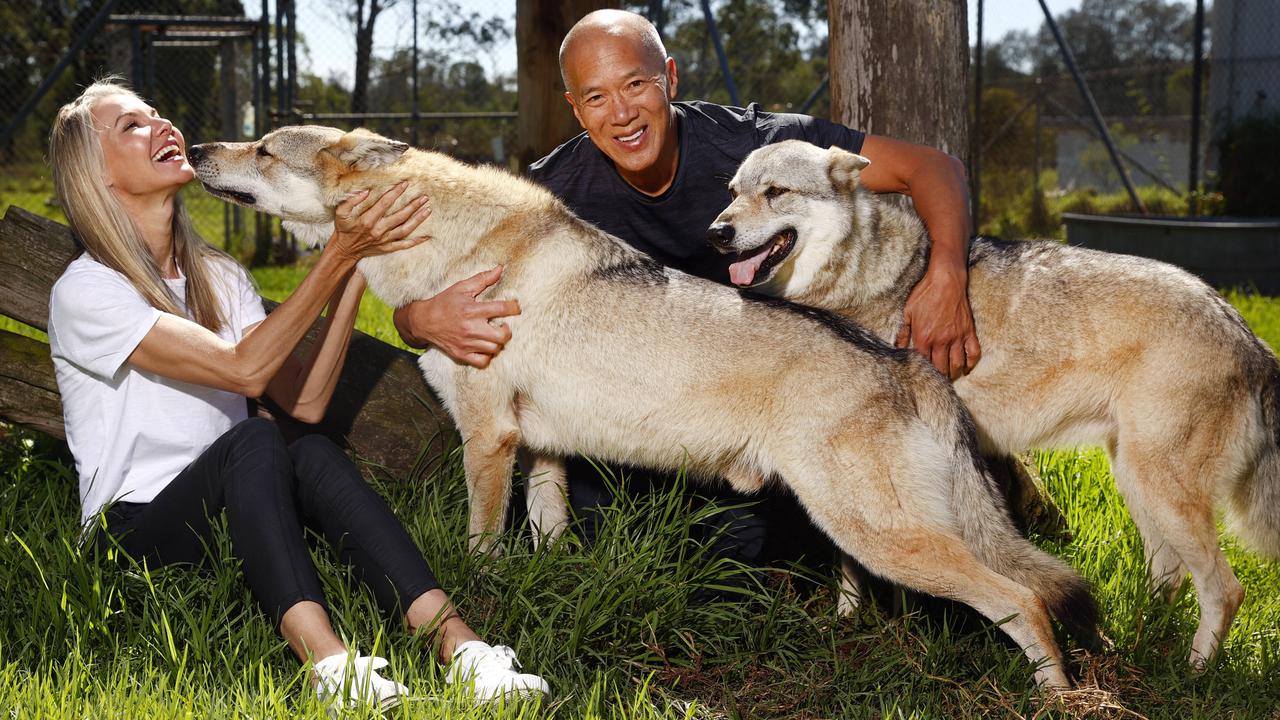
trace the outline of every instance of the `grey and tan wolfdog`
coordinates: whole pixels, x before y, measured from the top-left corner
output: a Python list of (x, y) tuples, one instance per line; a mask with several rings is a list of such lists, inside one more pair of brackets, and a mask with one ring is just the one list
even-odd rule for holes
[(917, 353), (893, 349), (850, 323), (777, 300), (744, 298), (738, 291), (661, 267), (650, 258), (579, 219), (544, 188), (496, 169), (473, 167), (366, 132), (317, 127), (285, 127), (255, 142), (199, 145), (190, 152), (198, 177), (212, 194), (285, 218), (291, 230), (314, 240), (329, 237), (335, 207), (349, 192), (411, 182), (402, 199), (426, 193), (435, 211), (419, 231), (433, 239), (411, 249), (360, 261), (371, 290), (394, 307), (429, 296), (478, 271), (503, 264), (502, 293), (518, 298), (523, 312), (509, 320), (514, 337), (485, 370), (462, 366), (435, 349), (422, 355), (420, 367), (452, 416), (463, 438), (472, 540), (487, 550), (506, 513), (514, 458), (521, 447), (535, 456), (529, 511), (537, 532), (553, 535), (566, 520), (561, 458), (575, 453), (662, 469), (688, 468), (694, 477), (725, 478), (738, 490), (753, 492), (775, 478), (788, 486), (837, 545), (877, 574), (912, 588), (969, 603), (1022, 646), (1041, 685), (1068, 686), (1046, 608), (1067, 625), (1088, 634), (1096, 612), (1086, 584), (1067, 564), (1036, 549), (1016, 532), (978, 459), (972, 421), (946, 381)]
[[(1214, 290), (1186, 271), (1157, 261), (1078, 248), (1051, 241), (1009, 242), (978, 238), (970, 248), (969, 298), (983, 355), (972, 373), (954, 382), (955, 390), (974, 416), (983, 452), (1012, 453), (1027, 449), (1099, 445), (1106, 449), (1118, 487), (1144, 539), (1153, 589), (1177, 589), (1189, 570), (1200, 601), (1201, 620), (1192, 645), (1190, 662), (1201, 667), (1228, 632), (1244, 594), (1216, 539), (1215, 504), (1225, 505), (1230, 526), (1249, 544), (1272, 557), (1280, 554), (1280, 369), (1274, 353), (1249, 330), (1239, 313)], [(709, 240), (723, 251), (740, 253), (730, 272), (736, 284), (839, 314), (892, 343), (898, 332), (907, 295), (925, 271), (929, 242), (921, 220), (902, 203), (870, 193), (859, 185), (859, 173), (869, 162), (856, 154), (792, 141), (760, 148), (746, 159), (729, 184), (736, 197), (709, 229)]]

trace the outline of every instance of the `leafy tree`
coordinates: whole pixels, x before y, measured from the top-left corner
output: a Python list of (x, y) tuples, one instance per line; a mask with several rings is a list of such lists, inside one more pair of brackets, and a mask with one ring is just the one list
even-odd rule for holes
[[(713, 8), (741, 103), (756, 102), (771, 110), (796, 111), (827, 74), (826, 2), (822, 0), (728, 0)], [(667, 6), (664, 42), (670, 55), (676, 59), (680, 76), (680, 97), (726, 103), (730, 100), (700, 4), (691, 0), (672, 0)], [(825, 96), (808, 111), (812, 114), (826, 115), (828, 106)], [(649, 10), (648, 5), (633, 4), (631, 9), (644, 13)]]
[[(456, 0), (434, 0), (422, 4), (422, 42), (425, 47), (448, 48), (464, 52), (482, 51), (491, 53), (497, 43), (512, 36), (508, 21), (499, 16), (486, 16), (478, 12), (464, 10)], [(379, 106), (371, 102), (370, 91), (373, 71), (383, 66), (373, 56), (373, 40), (376, 24), (386, 11), (400, 4), (400, 0), (330, 0), (331, 5), (353, 25), (356, 42), (355, 66), (350, 108), (352, 113), (363, 113)]]
[[(1055, 19), (1104, 114), (1114, 116), (1163, 115), (1185, 113), (1185, 93), (1171, 92), (1167, 79), (1172, 69), (1191, 60), (1193, 13), (1185, 4), (1169, 0), (1084, 0), (1079, 7), (1058, 15)], [(989, 82), (1003, 82), (1030, 75), (1061, 80), (1049, 88), (1056, 99), (1069, 107), (1080, 108), (1079, 99), (1047, 22), (1035, 33), (1012, 31), (984, 48), (984, 73)]]
[(331, 0), (333, 7), (352, 24), (356, 42), (355, 53), (355, 65), (350, 109), (352, 113), (362, 113), (369, 111), (368, 88), (372, 59), (374, 30), (378, 19), (384, 11), (396, 4), (399, 0)]

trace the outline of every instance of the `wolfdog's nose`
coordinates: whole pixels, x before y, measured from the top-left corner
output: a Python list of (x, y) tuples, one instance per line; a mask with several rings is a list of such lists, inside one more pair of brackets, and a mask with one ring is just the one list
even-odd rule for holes
[(735, 231), (733, 226), (729, 223), (722, 222), (711, 225), (708, 231), (707, 237), (710, 243), (719, 250), (724, 251), (728, 251), (732, 249), (732, 242), (735, 236)]
[(197, 144), (188, 148), (187, 155), (188, 161), (193, 162), (200, 162), (205, 158), (207, 151), (203, 144)]

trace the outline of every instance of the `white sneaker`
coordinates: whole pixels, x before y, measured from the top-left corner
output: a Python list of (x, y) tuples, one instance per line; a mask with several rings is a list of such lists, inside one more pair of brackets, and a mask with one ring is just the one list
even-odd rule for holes
[(404, 685), (380, 676), (374, 671), (388, 666), (388, 661), (383, 658), (361, 656), (357, 653), (331, 655), (314, 663), (314, 672), (317, 680), (316, 691), (321, 702), (326, 705), (330, 716), (337, 717), (344, 710), (365, 705), (372, 706), (380, 711), (396, 706), (409, 691)]
[(451, 684), (466, 684), (470, 686), (473, 697), (481, 702), (490, 702), (512, 697), (549, 694), (549, 685), (538, 675), (518, 673), (519, 663), (513, 650), (506, 646), (491, 646), (481, 641), (469, 641), (456, 648), (446, 674), (446, 683)]

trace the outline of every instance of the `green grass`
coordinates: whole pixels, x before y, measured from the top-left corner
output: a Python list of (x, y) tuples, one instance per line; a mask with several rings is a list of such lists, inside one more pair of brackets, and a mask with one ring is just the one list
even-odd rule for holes
[[(739, 600), (690, 605), (690, 592), (723, 584), (732, 568), (706, 561), (687, 533), (693, 519), (675, 492), (625, 499), (610, 509), (601, 540), (585, 547), (571, 534), (553, 548), (533, 552), (526, 530), (509, 533), (500, 559), (479, 559), (465, 552), (465, 490), (457, 457), (416, 486), (383, 477), (375, 480), (469, 620), (484, 636), (515, 646), (528, 667), (550, 679), (555, 695), (545, 705), (518, 704), (499, 710), (474, 710), (443, 684), (439, 668), (397, 623), (379, 620), (372, 598), (323, 552), (316, 553), (338, 627), (364, 651), (385, 654), (416, 697), (391, 717), (718, 718), (954, 718), (1021, 717), (1277, 718), (1280, 692), (1280, 566), (1250, 555), (1225, 536), (1223, 545), (1248, 595), (1219, 661), (1202, 675), (1184, 666), (1197, 618), (1193, 594), (1185, 591), (1170, 604), (1147, 593), (1140, 541), (1100, 452), (1041, 453), (1039, 463), (1050, 492), (1066, 513), (1074, 538), (1065, 544), (1038, 538), (1041, 545), (1067, 559), (1095, 584), (1111, 646), (1097, 656), (1073, 654), (1080, 687), (1061, 704), (1044, 705), (1023, 659), (990, 624), (957, 607), (935, 604), (897, 617), (873, 607), (852, 620), (836, 618), (828, 576), (820, 575), (816, 591), (803, 575), (774, 570)], [(322, 717), (298, 666), (255, 609), (233, 560), (199, 573), (182, 568), (117, 570), (109, 561), (85, 556), (76, 546), (76, 485), (65, 446), (0, 426), (0, 587), (7, 589), (0, 619), (0, 712), (13, 717)], [(1280, 300), (1235, 294), (1230, 297), (1273, 348), (1280, 342)], [(258, 272), (264, 295), (286, 293), (301, 271)], [(390, 328), (385, 311), (365, 306), (375, 317), (373, 332)]]

